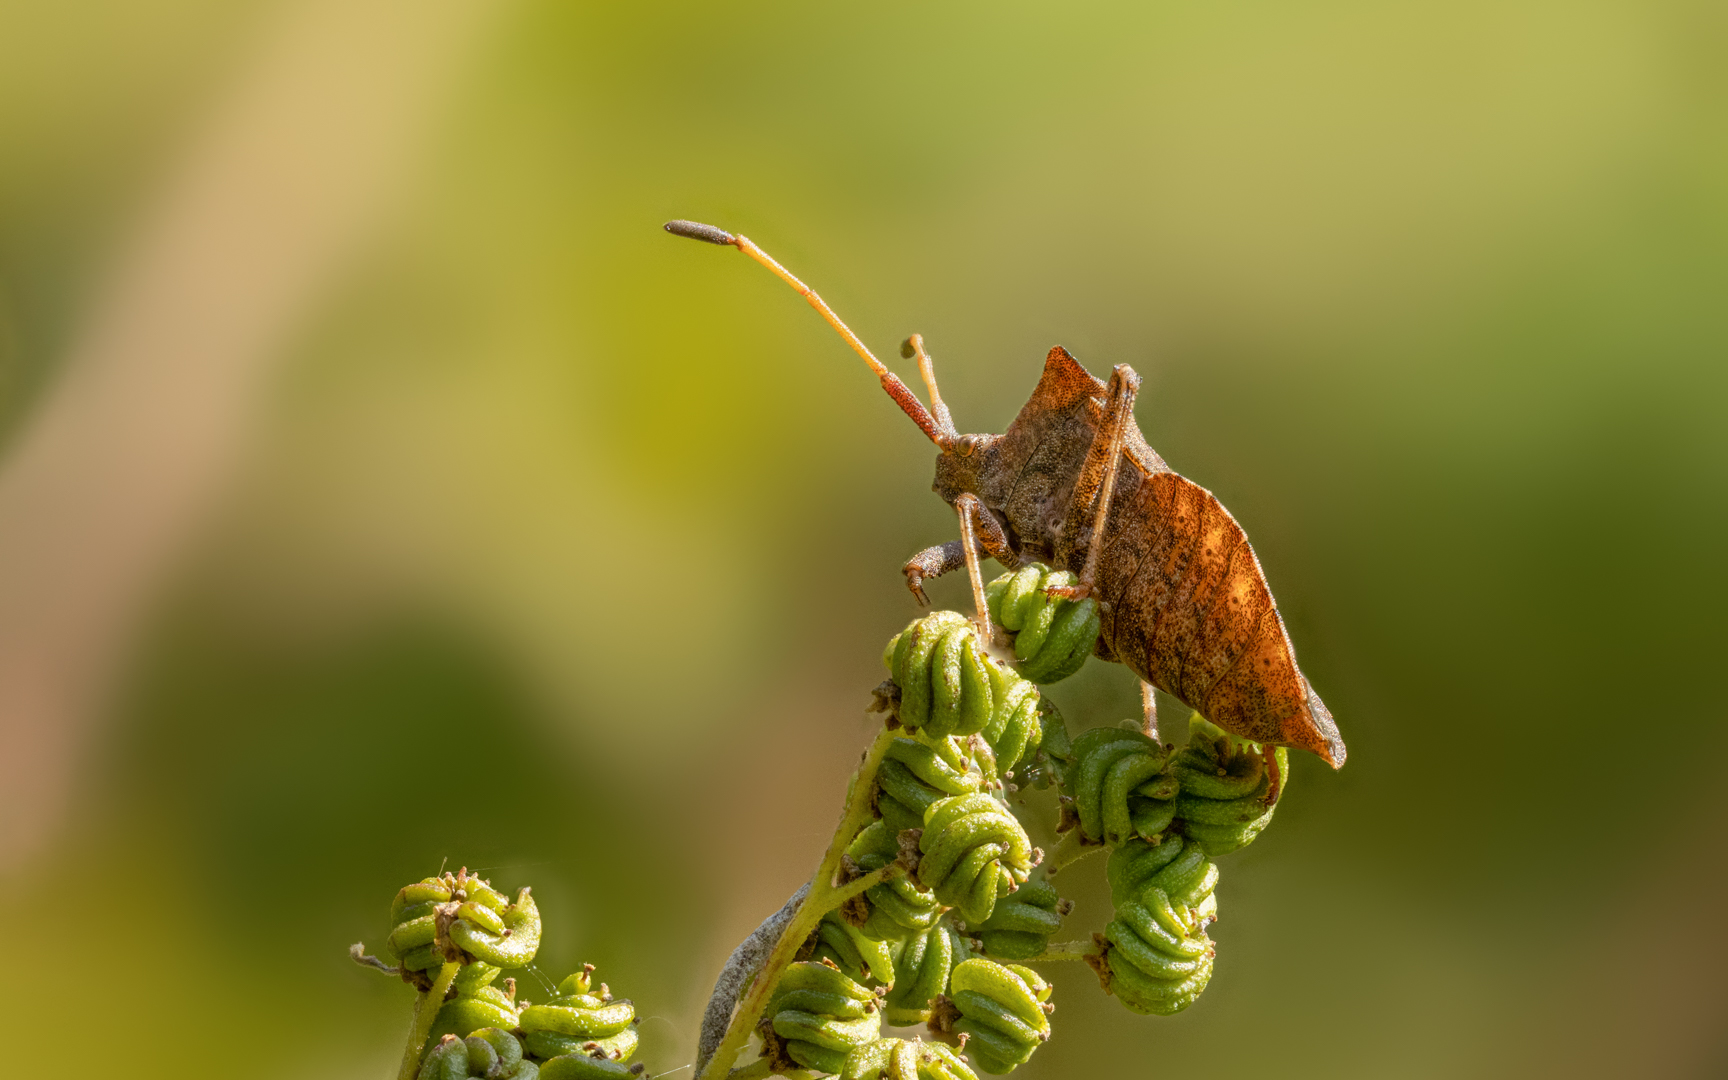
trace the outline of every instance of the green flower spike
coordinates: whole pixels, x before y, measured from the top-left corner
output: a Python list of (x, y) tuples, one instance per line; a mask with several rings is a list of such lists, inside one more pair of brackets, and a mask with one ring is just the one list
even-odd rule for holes
[(969, 927), (967, 931), (979, 940), (986, 955), (996, 960), (1026, 960), (1037, 956), (1046, 950), (1050, 936), (1059, 931), (1064, 917), (1072, 908), (1071, 902), (1062, 899), (1055, 888), (1041, 874), (1032, 878), (1009, 896), (999, 900), (989, 919), (976, 926)]
[(997, 665), (988, 656), (970, 619), (954, 611), (938, 611), (915, 621), (889, 642), (883, 658), (900, 693), (896, 717), (908, 729), (923, 731), (933, 738), (972, 734), (982, 730), (991, 719), (996, 704), (990, 670)]
[(628, 1061), (638, 1046), (634, 1004), (626, 999), (615, 1000), (604, 983), (595, 988), (592, 981), (593, 965), (585, 965), (580, 972), (570, 975), (559, 985), (556, 997), (542, 1005), (530, 1005), (522, 1010), (519, 1023), (530, 1053), (545, 1060), (565, 1055), (602, 1059), (614, 1064)]
[(1205, 933), (1205, 925), (1216, 918), (1216, 869), (1199, 845), (1171, 835), (1156, 845), (1134, 840), (1113, 852), (1106, 870), (1117, 912), (1102, 934), (1107, 944), (1103, 956), (1093, 960), (1107, 991), (1118, 997), (1131, 1011), (1166, 1016), (1186, 1008), (1204, 991), (1212, 972), (1215, 947)]
[(817, 962), (828, 961), (849, 978), (861, 983), (891, 984), (893, 977), (893, 961), (891, 948), (887, 942), (873, 937), (862, 928), (854, 925), (846, 919), (840, 908), (825, 913), (814, 934), (815, 943), (811, 956)]
[[(1173, 772), (1181, 787), (1175, 813), (1184, 823), (1184, 832), (1211, 856), (1226, 854), (1252, 842), (1272, 819), (1276, 805), (1265, 802), (1271, 788), (1262, 748), (1233, 738), (1203, 719), (1197, 712), (1191, 718), (1189, 743), (1173, 757)], [(1286, 788), (1289, 774), (1287, 750), (1279, 746), (1273, 750), (1279, 771)]]
[(830, 963), (805, 961), (787, 966), (765, 1011), (762, 1032), (764, 1040), (763, 1054), (778, 1072), (800, 1067), (835, 1075), (843, 1070), (850, 1051), (879, 1039), (881, 1018), (877, 993), (850, 978)]
[(980, 1071), (998, 1075), (1007, 1073), (1030, 1058), (1033, 1052), (1049, 1038), (1050, 985), (1033, 970), (1017, 965), (1001, 965), (985, 959), (970, 959), (956, 966), (951, 975), (951, 1000), (930, 1022), (934, 1030), (966, 1035), (965, 1052)]
[[(879, 941), (897, 942), (930, 929), (941, 915), (943, 908), (931, 891), (922, 888), (908, 875), (900, 875), (868, 889), (861, 900), (869, 912), (860, 928), (866, 936)], [(861, 873), (873, 872), (897, 860), (899, 853), (897, 836), (884, 821), (878, 821), (865, 828), (847, 849), (847, 854)]]
[(473, 1077), (489, 1080), (534, 1080), (541, 1075), (538, 1066), (524, 1058), (523, 1048), (515, 1036), (508, 1031), (493, 1027), (480, 1029), (465, 1039), (447, 1033), (431, 1051), (420, 1069), (419, 1080), (468, 1080)]
[(398, 959), (406, 977), (425, 990), (431, 980), (424, 972), (441, 967), (445, 961), (464, 962), (480, 961), (502, 968), (521, 967), (533, 962), (541, 936), (541, 921), (529, 889), (524, 887), (514, 902), (465, 870), (426, 879), (400, 890), (393, 904), (391, 918), (393, 929), (386, 947)]
[(854, 1049), (848, 1056), (839, 1080), (976, 1080), (975, 1074), (954, 1050), (943, 1044), (893, 1038), (884, 1038)]
[(1055, 683), (1077, 672), (1093, 651), (1101, 627), (1096, 599), (1078, 601), (1050, 598), (1048, 588), (1075, 585), (1075, 574), (1066, 571), (1054, 572), (1042, 564), (1030, 563), (989, 583), (984, 589), (992, 621), (1014, 634), (1014, 649), (1020, 676), (1037, 684)]
[(944, 903), (957, 908), (970, 925), (982, 924), (991, 916), (997, 902), (1027, 878), (1034, 863), (1033, 849), (1021, 824), (1004, 805), (987, 795), (981, 793), (947, 797), (929, 805), (918, 846), (922, 854), (917, 872), (920, 881)]
[(948, 992), (951, 968), (970, 957), (968, 940), (943, 919), (923, 933), (909, 937), (898, 947), (895, 960), (895, 981), (885, 998), (885, 1018), (890, 1025), (903, 1026), (923, 1023), (930, 1019), (932, 1000)]
[(515, 1000), (515, 984), (513, 979), (506, 980), (502, 989), (491, 984), (501, 972), (498, 967), (476, 961), (463, 966), (456, 975), (452, 988), (455, 996), (443, 1002), (434, 1021), (429, 1037), (433, 1041), (448, 1033), (462, 1039), (488, 1028), (511, 1030), (518, 1026), (519, 1008)]
[(1167, 753), (1159, 743), (1138, 731), (1121, 728), (1099, 728), (1086, 731), (1072, 741), (1073, 760), (1063, 786), (1073, 800), (1083, 841), (1116, 845), (1132, 837), (1155, 838), (1169, 828), (1177, 813), (1178, 781), (1167, 771)]

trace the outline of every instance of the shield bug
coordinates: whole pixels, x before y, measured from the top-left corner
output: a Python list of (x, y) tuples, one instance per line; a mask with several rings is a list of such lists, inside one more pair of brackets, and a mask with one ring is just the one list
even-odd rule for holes
[(1304, 748), (1339, 768), (1347, 754), (1331, 714), (1297, 667), (1294, 650), (1256, 556), (1243, 530), (1212, 493), (1173, 471), (1143, 438), (1132, 412), (1141, 379), (1128, 365), (1116, 365), (1107, 383), (1087, 372), (1061, 345), (1051, 349), (1032, 397), (1003, 434), (961, 434), (938, 392), (931, 359), (916, 334), (901, 349), (916, 360), (930, 396), (929, 407), (879, 361), (818, 295), (745, 237), (695, 222), (672, 221), (664, 228), (677, 235), (739, 249), (796, 289), (871, 367), (886, 391), (939, 450), (933, 489), (960, 514), (962, 539), (920, 551), (904, 567), (910, 589), (924, 603), (922, 581), (969, 565), (976, 595), (982, 596), (972, 543), (1010, 569), (1029, 559), (1077, 573), (1077, 584), (1058, 591), (1071, 598), (1096, 597), (1102, 621), (1096, 655), (1123, 664), (1141, 678), (1150, 717), (1152, 686), (1177, 698), (1228, 732), (1257, 743)]

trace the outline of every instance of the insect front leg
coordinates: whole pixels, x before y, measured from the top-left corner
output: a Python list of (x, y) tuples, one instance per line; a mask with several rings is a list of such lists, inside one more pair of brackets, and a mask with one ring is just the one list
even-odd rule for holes
[(1073, 538), (1085, 531), (1089, 536), (1086, 558), (1075, 585), (1049, 589), (1052, 596), (1078, 600), (1094, 595), (1098, 562), (1104, 546), (1104, 535), (1129, 424), (1133, 424), (1133, 409), (1141, 379), (1128, 365), (1117, 365), (1113, 370), (1107, 392), (1107, 401), (1103, 422), (1096, 431), (1076, 481), (1059, 544), (1058, 561), (1064, 562), (1073, 549)]
[[(984, 552), (1008, 569), (1017, 568), (1020, 559), (1013, 549), (1001, 524), (976, 496), (964, 492), (953, 504), (964, 521), (969, 518), (977, 543)], [(966, 545), (960, 540), (925, 548), (908, 560), (902, 568), (909, 588), (921, 606), (929, 606), (929, 600), (922, 588), (923, 582), (967, 566)]]

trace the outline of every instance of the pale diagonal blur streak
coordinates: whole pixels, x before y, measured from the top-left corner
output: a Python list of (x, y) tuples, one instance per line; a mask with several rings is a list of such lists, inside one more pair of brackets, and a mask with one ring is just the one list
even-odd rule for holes
[(306, 0), (280, 9), (256, 53), (141, 215), (62, 366), (63, 376), (20, 432), (0, 472), (0, 859), (13, 860), (39, 850), (65, 812), (70, 782), (140, 615), (235, 472), (261, 392), (294, 331), (348, 259), (372, 234), (428, 132), (429, 123), (488, 19), (499, 16), (501, 5), (480, 0)]

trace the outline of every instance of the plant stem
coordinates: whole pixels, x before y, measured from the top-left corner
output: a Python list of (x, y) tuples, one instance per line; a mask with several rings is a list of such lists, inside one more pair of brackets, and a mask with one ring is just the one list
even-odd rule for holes
[(448, 990), (461, 966), (456, 963), (448, 962), (443, 965), (437, 978), (430, 989), (421, 993), (416, 1001), (412, 1026), (398, 1075), (398, 1080), (414, 1080), (418, 1073), (425, 1043)]
[(892, 876), (896, 863), (842, 886), (835, 883), (845, 849), (862, 829), (874, 819), (873, 798), (877, 774), (898, 729), (883, 727), (850, 781), (844, 814), (829, 846), (810, 883), (809, 892), (740, 1001), (720, 1045), (695, 1080), (723, 1080), (729, 1076), (734, 1062), (742, 1051), (782, 973), (827, 912), (880, 881)]
[(1078, 940), (1047, 945), (1045, 952), (1018, 963), (1030, 963), (1063, 960), (1073, 960), (1082, 959), (1096, 950), (1095, 943), (1088, 941)]
[(1105, 847), (1101, 844), (1085, 844), (1080, 840), (1081, 829), (1077, 826), (1062, 835), (1047, 859), (1047, 873), (1054, 877), (1059, 871), (1089, 855), (1104, 851)]

